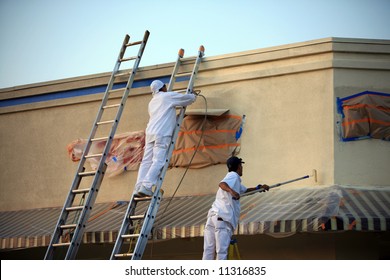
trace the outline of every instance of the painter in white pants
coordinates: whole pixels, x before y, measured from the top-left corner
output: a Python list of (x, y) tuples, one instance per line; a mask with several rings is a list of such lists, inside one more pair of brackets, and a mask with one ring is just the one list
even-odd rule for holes
[[(223, 219), (214, 214), (208, 217), (205, 228), (204, 233), (204, 243), (203, 260), (215, 260), (213, 259), (222, 260), (226, 260), (228, 256), (228, 251), (233, 230), (232, 225), (228, 222), (221, 220)], [(216, 258), (214, 257), (216, 252)]]
[(232, 155), (227, 161), (228, 172), (219, 184), (215, 199), (208, 213), (207, 220), (204, 232), (204, 243), (203, 260), (213, 260), (216, 252), (217, 254), (217, 259), (220, 260), (227, 259), (228, 250), (232, 235), (238, 224), (240, 213), (240, 194), (261, 189), (268, 190), (269, 186), (265, 185), (261, 185), (251, 188), (247, 188), (241, 184), (241, 177), (243, 173), (242, 159)]
[(135, 185), (134, 196), (138, 197), (149, 196), (153, 195), (152, 187), (156, 184), (161, 170), (165, 163), (167, 152), (171, 138), (176, 127), (176, 107), (183, 107), (191, 104), (196, 100), (196, 96), (193, 94), (184, 94), (168, 91), (166, 85), (159, 80), (154, 80), (150, 85), (153, 95), (151, 100), (148, 105), (149, 121), (145, 130), (146, 136), (146, 141), (143, 159), (140, 168), (137, 181)]
[(140, 167), (138, 174), (136, 186), (136, 191), (137, 193), (140, 189), (142, 185), (148, 190), (152, 191), (152, 186), (156, 184), (157, 180), (162, 169), (165, 163), (167, 151), (172, 137), (166, 136), (168, 137), (158, 137), (153, 140), (146, 139), (144, 154)]

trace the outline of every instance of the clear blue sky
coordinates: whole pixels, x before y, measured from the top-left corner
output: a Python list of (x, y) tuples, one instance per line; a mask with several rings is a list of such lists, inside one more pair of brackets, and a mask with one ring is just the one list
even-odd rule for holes
[(106, 0), (0, 0), (0, 88), (112, 71), (117, 55), (125, 34), (130, 34), (135, 41), (141, 39), (145, 30), (149, 30), (151, 34), (140, 66), (152, 65), (175, 61), (179, 48), (184, 48), (187, 55), (196, 55), (199, 45), (203, 44), (206, 49), (205, 56), (212, 56), (329, 37), (367, 38), (372, 39), (390, 39), (390, 0), (222, 0), (173, 1), (151, 0)]

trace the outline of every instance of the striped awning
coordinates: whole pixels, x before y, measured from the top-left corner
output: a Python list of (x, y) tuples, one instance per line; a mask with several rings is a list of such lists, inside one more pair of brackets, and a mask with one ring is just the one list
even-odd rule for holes
[[(299, 187), (282, 187), (273, 189), (269, 192), (256, 194), (241, 198), (241, 215), (239, 225), (235, 234), (240, 235), (268, 234), (280, 237), (300, 232), (357, 231), (390, 231), (390, 187), (361, 187), (333, 185), (333, 186)], [(152, 238), (159, 240), (203, 236), (204, 225), (207, 217), (207, 213), (214, 199), (214, 194), (205, 196), (189, 196), (163, 199), (154, 226)], [(9, 249), (48, 246), (52, 232), (60, 214), (61, 208), (46, 208), (20, 211), (14, 211), (0, 212), (0, 249)], [(127, 207), (127, 202), (118, 201), (114, 203), (104, 203), (96, 204), (89, 220), (83, 239), (83, 243), (114, 243)], [(136, 211), (141, 213), (146, 210), (146, 205), (140, 205)]]

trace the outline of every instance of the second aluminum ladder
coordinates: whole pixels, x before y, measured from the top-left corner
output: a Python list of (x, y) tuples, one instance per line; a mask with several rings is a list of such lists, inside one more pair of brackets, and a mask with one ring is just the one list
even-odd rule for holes
[[(51, 238), (45, 257), (45, 259), (75, 259), (77, 253), (80, 246), (85, 229), (107, 167), (106, 162), (115, 133), (136, 74), (149, 36), (149, 31), (145, 31), (142, 41), (130, 42), (130, 36), (126, 35), (124, 40), (112, 74), (108, 84), (90, 134), (72, 184)], [(95, 154), (91, 151), (92, 144), (98, 141), (105, 141), (105, 146), (103, 152)], [(120, 77), (125, 77), (129, 74), (129, 77), (125, 88), (114, 89), (114, 82), (123, 79)], [(130, 73), (127, 71), (120, 71), (120, 67), (122, 63), (129, 61), (135, 61)], [(96, 170), (92, 170), (86, 164), (88, 159), (98, 159), (99, 162)], [(130, 46), (139, 46), (138, 53), (134, 56), (127, 56), (131, 51), (125, 52)], [(122, 92), (122, 97), (120, 103), (112, 103), (113, 98), (117, 92)]]
[[(141, 259), (147, 244), (162, 198), (163, 192), (161, 188), (166, 172), (168, 168), (177, 137), (180, 130), (180, 127), (185, 114), (186, 107), (182, 107), (176, 119), (176, 126), (172, 136), (170, 145), (167, 152), (165, 163), (161, 171), (152, 197), (146, 197), (136, 198), (133, 193), (130, 201), (113, 249), (110, 259), (118, 259), (129, 258), (133, 260)], [(183, 59), (184, 54), (184, 50), (180, 49), (170, 80), (167, 90), (172, 91), (175, 83), (183, 79), (188, 81), (187, 87), (182, 90), (174, 90), (185, 92), (185, 94), (192, 94), (194, 84), (202, 58), (204, 55), (204, 47), (200, 46), (197, 57), (188, 59)], [(195, 59), (192, 71), (182, 71), (186, 66), (182, 62)], [(147, 203), (146, 212), (142, 213), (136, 213), (137, 204), (142, 202)], [(126, 241), (129, 241), (129, 246), (125, 246)]]

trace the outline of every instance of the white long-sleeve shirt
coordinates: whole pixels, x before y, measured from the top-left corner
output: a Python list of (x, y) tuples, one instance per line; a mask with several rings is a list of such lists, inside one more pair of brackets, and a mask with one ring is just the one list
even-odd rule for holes
[(146, 130), (147, 141), (154, 141), (158, 137), (162, 137), (171, 136), (175, 127), (176, 121), (176, 106), (187, 106), (191, 104), (195, 101), (196, 97), (194, 94), (182, 94), (175, 92), (164, 92), (160, 91), (160, 92), (153, 94), (153, 97), (149, 104), (148, 109), (149, 114), (150, 118)]
[[(234, 229), (237, 227), (239, 219), (240, 213), (240, 200), (234, 200), (231, 194), (219, 188), (217, 192), (215, 201), (214, 201), (210, 210), (208, 216), (217, 215), (225, 221), (230, 223)], [(227, 173), (226, 177), (220, 182), (225, 182), (228, 186), (236, 192), (240, 194), (246, 192), (247, 188), (241, 184), (241, 177), (235, 172), (232, 171)]]

